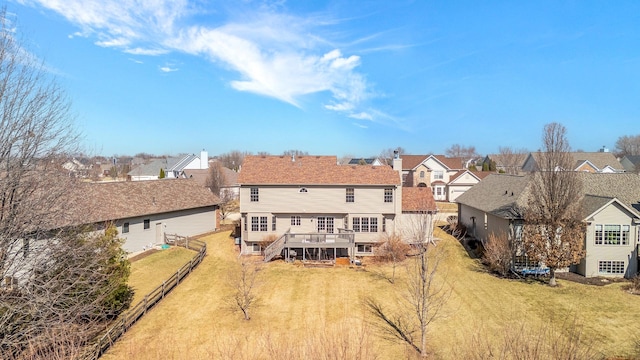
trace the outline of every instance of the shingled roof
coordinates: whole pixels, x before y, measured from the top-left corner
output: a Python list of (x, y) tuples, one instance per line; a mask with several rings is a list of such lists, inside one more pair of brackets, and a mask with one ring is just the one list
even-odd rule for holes
[(431, 188), (425, 187), (402, 187), (402, 212), (436, 212), (437, 210), (436, 204), (432, 192)]
[(400, 175), (390, 167), (386, 166), (358, 165), (338, 165), (336, 156), (301, 156), (293, 158), (289, 156), (245, 156), (242, 167), (238, 177), (238, 184), (243, 185), (283, 185), (287, 184), (304, 185), (400, 185)]
[[(612, 153), (608, 152), (571, 152), (570, 154), (574, 162), (573, 165), (575, 170), (582, 164), (587, 161), (597, 168), (598, 170), (602, 170), (606, 167), (609, 166), (617, 171), (624, 171), (624, 167), (622, 165)], [(541, 152), (533, 152), (531, 155), (535, 161), (536, 164), (540, 163)]]
[(220, 199), (193, 179), (168, 179), (166, 180), (157, 180), (125, 182), (80, 183), (72, 192), (69, 197), (74, 203), (70, 205), (75, 209), (66, 219), (62, 220), (63, 224), (56, 224), (57, 227), (86, 224), (182, 210), (206, 207), (219, 204)]
[(429, 158), (432, 157), (438, 161), (450, 170), (463, 169), (464, 167), (463, 163), (463, 159), (459, 157), (454, 157), (450, 158), (443, 155), (400, 155), (403, 162), (403, 170), (411, 170), (415, 168)]
[[(525, 205), (529, 193), (528, 186), (531, 175), (520, 176), (499, 174), (492, 174), (457, 198), (456, 202), (505, 218), (518, 218), (519, 214), (516, 209), (521, 208)], [(640, 216), (640, 175), (627, 173), (578, 173), (582, 181), (584, 197), (582, 205), (584, 216), (589, 215), (613, 199), (617, 199), (637, 215)]]
[(457, 198), (456, 202), (466, 205), (503, 218), (519, 218), (520, 216), (516, 209), (525, 204), (526, 195), (530, 176), (524, 176), (500, 174), (490, 174), (477, 184), (472, 187)]

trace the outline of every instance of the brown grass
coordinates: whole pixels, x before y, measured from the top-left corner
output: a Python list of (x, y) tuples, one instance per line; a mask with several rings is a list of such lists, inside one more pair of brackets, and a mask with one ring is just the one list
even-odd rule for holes
[[(400, 271), (395, 286), (375, 275), (373, 268), (387, 265), (366, 263), (367, 267), (304, 268), (278, 261), (267, 264), (261, 273), (266, 286), (261, 287), (259, 304), (253, 311), (251, 321), (242, 321), (242, 315), (229, 311), (223, 301), (224, 275), (234, 263), (237, 254), (228, 232), (206, 237), (209, 251), (202, 264), (177, 288), (138, 323), (105, 355), (104, 359), (175, 359), (202, 358), (255, 359), (322, 358), (319, 354), (333, 353), (335, 359), (384, 359), (407, 358), (407, 351), (403, 346), (381, 339), (370, 324), (371, 320), (360, 304), (365, 295), (373, 294), (384, 303), (394, 304), (395, 292), (402, 288), (404, 271)], [(448, 256), (440, 267), (453, 290), (444, 310), (446, 317), (433, 324), (429, 335), (436, 358), (455, 358), (455, 354), (474, 354), (460, 347), (476, 347), (480, 343), (496, 348), (505, 342), (505, 334), (523, 324), (530, 328), (561, 335), (567, 318), (576, 318), (581, 330), (580, 344), (590, 344), (594, 352), (610, 356), (632, 356), (635, 351), (635, 339), (624, 334), (637, 334), (637, 319), (631, 315), (640, 307), (640, 297), (625, 293), (620, 283), (596, 287), (560, 280), (558, 289), (539, 284), (499, 279), (487, 273), (477, 261), (470, 259), (458, 242), (438, 229), (435, 236), (442, 239), (437, 245), (446, 248)], [(164, 267), (164, 260), (158, 259), (156, 265), (158, 269)], [(163, 257), (170, 253), (161, 252), (148, 258)], [(133, 272), (132, 280), (142, 274)], [(358, 349), (367, 353), (357, 353)]]

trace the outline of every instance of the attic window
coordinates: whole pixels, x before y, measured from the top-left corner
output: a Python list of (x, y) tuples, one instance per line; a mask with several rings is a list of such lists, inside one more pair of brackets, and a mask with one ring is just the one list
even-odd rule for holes
[(303, 188), (305, 187), (299, 189), (299, 193), (306, 193), (308, 192), (307, 188)]

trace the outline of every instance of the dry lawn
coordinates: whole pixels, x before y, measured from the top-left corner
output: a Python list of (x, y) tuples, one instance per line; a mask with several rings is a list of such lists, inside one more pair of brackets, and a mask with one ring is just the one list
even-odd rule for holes
[[(228, 293), (227, 274), (234, 269), (238, 258), (228, 231), (206, 237), (209, 252), (200, 266), (177, 288), (139, 322), (105, 355), (104, 359), (326, 359), (387, 359), (408, 358), (405, 347), (381, 338), (361, 304), (363, 297), (372, 296), (391, 307), (397, 306), (397, 293), (402, 291), (403, 268), (398, 269), (398, 280), (394, 286), (378, 274), (390, 271), (390, 267), (368, 263), (362, 268), (304, 268), (279, 261), (266, 264), (261, 272), (260, 305), (252, 310), (252, 320), (244, 321), (241, 313), (231, 311), (225, 300)], [(477, 355), (478, 344), (498, 348), (510, 335), (521, 334), (524, 328), (530, 334), (551, 329), (557, 334), (564, 334), (567, 327), (579, 324), (583, 346), (590, 346), (601, 356), (630, 356), (638, 350), (634, 348), (640, 326), (634, 315), (640, 307), (640, 297), (623, 292), (620, 283), (597, 287), (559, 280), (560, 287), (552, 288), (535, 281), (523, 282), (498, 279), (485, 272), (475, 260), (470, 259), (457, 241), (437, 229), (438, 247), (446, 252), (446, 260), (442, 263), (440, 273), (451, 288), (451, 294), (444, 311), (445, 316), (433, 324), (430, 332), (433, 357), (446, 359), (463, 358), (487, 358)], [(176, 252), (160, 252), (141, 260), (149, 264), (134, 264), (131, 282), (140, 292), (147, 283), (167, 277), (173, 270), (161, 276), (159, 272), (183, 255)], [(183, 249), (186, 262), (192, 253)]]

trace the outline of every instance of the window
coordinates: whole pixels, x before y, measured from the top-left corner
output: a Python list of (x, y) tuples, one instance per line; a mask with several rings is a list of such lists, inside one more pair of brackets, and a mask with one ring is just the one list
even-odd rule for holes
[(434, 180), (443, 180), (444, 176), (443, 175), (443, 171), (435, 171), (434, 170), (433, 175)]
[(276, 231), (276, 216), (272, 216), (272, 231)]
[(305, 188), (300, 188), (299, 191), (299, 193), (306, 193), (309, 191)]
[(387, 203), (391, 203), (393, 200), (393, 189), (391, 188), (385, 188), (384, 191), (384, 202)]
[(244, 231), (247, 231), (247, 222), (248, 224), (247, 216), (243, 216), (244, 220), (243, 218), (244, 222)]
[(260, 231), (267, 231), (267, 216), (261, 216), (260, 219)]
[(354, 188), (346, 188), (346, 202), (351, 203), (353, 203), (355, 199), (354, 190)]
[(332, 217), (318, 217), (317, 220), (317, 231), (321, 233), (333, 233), (334, 231), (334, 218)]
[(372, 251), (372, 246), (369, 244), (358, 244), (357, 247), (357, 252), (362, 253), (371, 253)]
[(250, 188), (250, 201), (253, 202), (258, 202), (259, 200), (259, 189), (255, 187), (251, 187), (253, 188)]
[(386, 232), (386, 217), (383, 217), (382, 220), (382, 232)]
[(607, 225), (595, 224), (595, 234), (594, 238), (597, 245), (629, 245), (629, 233), (630, 229), (629, 225)]
[(143, 227), (145, 230), (150, 229), (150, 219), (145, 219), (143, 222)]
[(294, 226), (300, 226), (301, 224), (301, 217), (299, 216), (291, 216), (291, 225)]
[(625, 269), (625, 262), (623, 261), (599, 261), (598, 264), (598, 272), (604, 274), (624, 274)]
[(353, 221), (352, 228), (354, 232), (378, 232), (378, 218), (372, 217), (371, 218), (365, 217), (354, 217), (352, 221)]
[(369, 232), (369, 219), (365, 217), (361, 218), (361, 232)]
[(252, 246), (252, 251), (255, 252), (259, 252), (261, 251), (261, 247), (260, 244), (254, 243)]
[(419, 176), (422, 180), (425, 176), (425, 172), (424, 171), (420, 171)]
[(123, 223), (122, 229), (122, 233), (128, 233), (129, 231), (129, 224), (130, 226), (129, 222), (124, 222), (126, 223)]
[(254, 216), (252, 217), (251, 218), (251, 231), (259, 231), (259, 217)]

